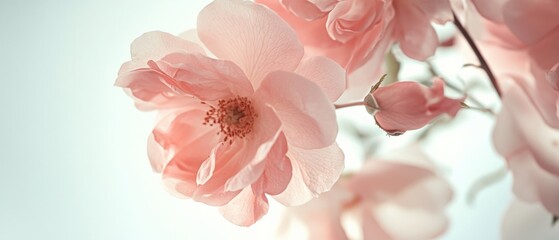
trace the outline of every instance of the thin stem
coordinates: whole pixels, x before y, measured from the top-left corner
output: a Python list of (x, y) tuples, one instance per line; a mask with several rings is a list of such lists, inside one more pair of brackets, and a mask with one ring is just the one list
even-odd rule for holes
[(357, 102), (353, 102), (341, 104), (334, 104), (335, 109), (339, 109), (349, 107), (356, 106), (365, 105), (365, 102), (361, 101)]
[(461, 23), (458, 19), (456, 15), (453, 10), (454, 23), (466, 40), (480, 63), (480, 67), (485, 71), (489, 78), (495, 90), (499, 96), (500, 98), (501, 96), (501, 92), (495, 77), (490, 69), (490, 68), (486, 61), (479, 50), (479, 49), (468, 32)]
[[(484, 106), (484, 104), (483, 103), (473, 96), (469, 96), (466, 98), (478, 106), (477, 107), (473, 107), (465, 104), (466, 103), (462, 103), (464, 108), (469, 109), (480, 110), (480, 111), (488, 113), (492, 115), (496, 115), (496, 113), (491, 110), (491, 109)], [(441, 77), (442, 80), (444, 81), (446, 86), (455, 91), (461, 93), (466, 92), (457, 86), (452, 83)], [(429, 70), (431, 74), (431, 75), (440, 77), (440, 75), (432, 62), (428, 61)], [(463, 81), (460, 77), (459, 79)]]

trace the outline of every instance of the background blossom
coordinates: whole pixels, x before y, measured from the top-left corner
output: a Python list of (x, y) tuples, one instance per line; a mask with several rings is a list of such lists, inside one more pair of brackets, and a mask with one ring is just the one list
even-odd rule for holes
[[(430, 161), (417, 146), (413, 145), (402, 149), (394, 157), (374, 158), (366, 161), (362, 169), (358, 172), (342, 178), (335, 186), (333, 190), (306, 204), (288, 211), (283, 228), (288, 228), (289, 221), (298, 220), (303, 222), (308, 229), (308, 239), (351, 239), (355, 238), (366, 239), (432, 239), (442, 234), (449, 224), (444, 211), (446, 206), (452, 198), (452, 191), (448, 183), (438, 175), (434, 165)], [(356, 234), (346, 228), (353, 223), (358, 223), (360, 232)], [(355, 220), (349, 222), (343, 221), (349, 219)]]

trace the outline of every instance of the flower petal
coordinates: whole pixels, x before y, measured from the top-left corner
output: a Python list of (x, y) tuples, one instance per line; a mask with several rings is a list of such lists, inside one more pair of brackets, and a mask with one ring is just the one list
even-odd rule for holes
[(234, 198), (226, 205), (219, 209), (220, 213), (228, 220), (233, 223), (240, 226), (249, 226), (253, 224), (263, 216), (267, 213), (269, 205), (264, 193), (255, 191), (252, 187), (246, 187)]
[(148, 111), (158, 109), (174, 108), (181, 107), (188, 104), (194, 100), (190, 97), (179, 94), (166, 84), (165, 84), (167, 76), (151, 69), (137, 69), (132, 71), (123, 73), (119, 75), (115, 83), (116, 86), (124, 88), (125, 91), (134, 98), (136, 106), (139, 110)]
[(193, 42), (185, 40), (168, 33), (157, 31), (151, 31), (143, 34), (132, 42), (131, 47), (131, 61), (124, 63), (119, 72), (119, 74), (141, 68), (146, 68), (148, 60), (158, 60), (168, 54), (175, 52), (194, 53), (205, 54), (205, 52), (201, 46)]
[[(217, 193), (239, 191), (253, 183), (261, 177), (265, 169), (266, 161), (271, 160), (273, 158), (285, 156), (286, 146), (284, 137), (280, 130), (281, 123), (272, 109), (264, 105), (256, 104), (256, 109), (258, 116), (254, 125), (251, 133), (244, 138), (235, 138), (230, 142), (223, 142), (218, 145), (211, 156), (206, 160), (208, 163), (204, 165), (209, 167), (214, 166), (210, 173), (202, 173), (209, 177), (202, 182), (198, 182), (199, 186), (196, 193), (197, 196), (209, 196)], [(209, 172), (210, 170), (199, 169), (205, 171)]]
[(344, 91), (346, 86), (346, 77), (345, 70), (335, 62), (327, 58), (318, 56), (304, 59), (294, 72), (312, 81), (318, 85), (332, 102), (336, 101)]
[(446, 0), (421, 0), (415, 1), (408, 2), (413, 5), (422, 11), (425, 17), (438, 24), (445, 24), (445, 23), (453, 20), (453, 16), (450, 1)]
[(160, 61), (148, 63), (152, 69), (168, 76), (165, 80), (167, 85), (184, 94), (190, 94), (202, 100), (217, 100), (232, 97), (236, 95), (241, 96), (248, 96), (252, 94), (253, 90), (252, 86), (240, 68), (232, 62), (228, 61), (218, 60), (209, 58), (200, 54), (173, 53), (166, 56)]
[(397, 38), (399, 42), (401, 50), (408, 56), (417, 60), (425, 60), (434, 54), (439, 42), (435, 31), (431, 25), (430, 19), (421, 9), (416, 7), (410, 1), (405, 4), (401, 4), (397, 10), (396, 18), (399, 24), (399, 31), (397, 34)]
[(292, 169), (291, 160), (284, 155), (281, 157), (274, 157), (266, 162), (266, 168), (262, 177), (263, 184), (263, 188), (266, 193), (272, 195), (276, 195), (284, 191), (289, 183), (292, 177)]
[(511, 86), (505, 94), (503, 98), (503, 108), (497, 117), (497, 123), (493, 135), (496, 150), (506, 158), (523, 149), (528, 149), (534, 157), (537, 163), (545, 170), (555, 175), (559, 175), (559, 162), (556, 157), (559, 156), (559, 129), (550, 127), (544, 120), (530, 99), (523, 90), (516, 86)]
[[(400, 193), (413, 184), (434, 176), (433, 172), (427, 169), (405, 164), (394, 163), (377, 160), (371, 160), (366, 163), (361, 172), (350, 179), (347, 184), (348, 188), (357, 194), (368, 199), (374, 199), (378, 202), (386, 201)], [(382, 195), (382, 199), (378, 198)]]
[(514, 0), (510, 0), (501, 10), (503, 13), (505, 23), (516, 36), (526, 44), (532, 44), (540, 40), (552, 31), (559, 31), (559, 18), (557, 17), (559, 13), (559, 2), (554, 0), (534, 1)]
[[(234, 176), (225, 182), (225, 191), (234, 191), (239, 190), (253, 183), (260, 178), (267, 168), (271, 166), (270, 164), (276, 164), (284, 159), (287, 152), (287, 143), (284, 136), (280, 131), (273, 138), (260, 144), (257, 149), (254, 157), (250, 163), (243, 168)], [(290, 177), (292, 173), (285, 174)], [(284, 189), (287, 184), (287, 181), (283, 187)], [(283, 164), (278, 166), (282, 166)]]
[(494, 22), (500, 23), (504, 22), (503, 10), (506, 3), (510, 1), (511, 0), (494, 0), (490, 1), (484, 0), (471, 0), (471, 1), (481, 15), (486, 18)]
[(212, 52), (221, 59), (230, 60), (238, 64), (252, 82), (254, 86), (258, 86), (260, 82), (270, 72), (278, 70), (292, 71), (296, 68), (304, 53), (303, 47), (294, 31), (280, 18), (268, 8), (251, 2), (238, 0), (216, 0), (204, 8), (198, 16), (198, 29), (199, 37)]
[(159, 125), (154, 130), (152, 134), (155, 141), (165, 152), (170, 160), (163, 170), (163, 181), (173, 194), (191, 198), (197, 186), (196, 181), (197, 171), (210, 153), (212, 148), (218, 141), (216, 128), (207, 127), (202, 125), (203, 119), (205, 112), (200, 110), (191, 110), (183, 113), (175, 117), (168, 125), (168, 119), (163, 119)]
[[(298, 17), (304, 19), (308, 21), (315, 20), (322, 17), (326, 15), (328, 12), (321, 10), (320, 6), (317, 6), (316, 3), (306, 0), (280, 0), (281, 3), (285, 8)], [(328, 5), (332, 5), (335, 3), (331, 3)], [(322, 1), (327, 3), (328, 1)], [(329, 1), (330, 2), (334, 1)]]
[(559, 176), (551, 174), (540, 167), (536, 162), (534, 158), (529, 151), (523, 151), (508, 158), (508, 163), (513, 175), (513, 189), (516, 195), (521, 199), (528, 202), (539, 202), (550, 212), (556, 215), (559, 215), (559, 191), (557, 187), (559, 183)]
[(366, 207), (368, 206), (363, 206), (362, 216), (362, 222), (363, 238), (364, 240), (381, 239), (386, 240), (393, 239), (380, 224), (375, 215), (373, 209)]
[(288, 156), (291, 160), (293, 170), (293, 176), (285, 191), (278, 195), (274, 196), (275, 199), (287, 206), (301, 205), (321, 193), (328, 191), (340, 177), (344, 167), (344, 156), (342, 150), (335, 143), (325, 148), (310, 150), (289, 146)]
[(296, 74), (281, 71), (277, 71), (269, 74), (255, 93), (255, 98), (263, 100), (273, 108), (282, 122), (282, 130), (285, 134), (290, 145), (308, 149), (325, 147), (331, 145), (334, 141), (337, 134), (337, 123), (334, 108), (332, 103), (316, 84)]

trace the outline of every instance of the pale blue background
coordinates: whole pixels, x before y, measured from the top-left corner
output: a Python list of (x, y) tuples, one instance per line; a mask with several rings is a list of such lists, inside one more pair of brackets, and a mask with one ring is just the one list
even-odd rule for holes
[[(0, 168), (0, 239), (208, 239), (265, 239), (272, 235), (281, 215), (282, 208), (274, 203), (268, 216), (251, 228), (239, 228), (228, 223), (212, 208), (186, 200), (176, 199), (164, 191), (159, 182), (159, 176), (151, 171), (145, 152), (146, 139), (154, 123), (154, 114), (137, 111), (122, 90), (112, 86), (120, 64), (129, 59), (129, 43), (142, 33), (152, 30), (161, 30), (177, 34), (195, 26), (197, 12), (209, 1), (134, 1), (130, 0), (114, 1), (4, 1), (0, 2), (0, 77), (1, 81), (0, 108), (1, 157)], [(436, 157), (456, 188), (455, 199), (449, 211), (453, 218), (453, 224), (444, 239), (497, 239), (501, 215), (510, 201), (510, 178), (482, 192), (474, 209), (467, 207), (464, 200), (467, 189), (480, 174), (490, 172), (502, 166), (503, 162), (494, 155), (489, 138), (492, 120), (482, 114), (469, 112), (460, 114), (462, 124), (456, 124), (428, 145), (429, 154)], [(368, 119), (367, 115), (350, 110), (339, 113)], [(343, 139), (342, 146), (353, 151), (351, 140)], [(384, 141), (397, 141), (392, 138)]]

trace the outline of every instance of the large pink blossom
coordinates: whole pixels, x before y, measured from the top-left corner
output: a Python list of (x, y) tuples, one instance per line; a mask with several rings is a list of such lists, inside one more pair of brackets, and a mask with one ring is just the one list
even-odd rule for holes
[(559, 93), (551, 84), (557, 79), (553, 79), (553, 70), (546, 81), (544, 73), (536, 74), (533, 78), (523, 79), (513, 78), (509, 87), (505, 89), (503, 99), (503, 108), (497, 117), (497, 121), (494, 131), (494, 142), (496, 150), (506, 159), (507, 163), (513, 174), (514, 186), (514, 191), (519, 198), (528, 202), (539, 202), (551, 213), (559, 215), (559, 187), (559, 137)]
[(417, 1), (401, 0), (348, 0), (344, 1), (332, 0), (319, 1), (315, 0), (258, 0), (271, 8), (295, 28), (298, 34), (307, 48), (311, 49), (314, 53), (330, 57), (339, 63), (351, 73), (368, 61), (374, 61), (376, 66), (380, 66), (386, 52), (393, 42), (398, 42), (405, 54), (415, 59), (424, 60), (433, 55), (438, 44), (438, 38), (430, 22), (442, 23), (453, 20), (449, 0), (421, 0)]
[(180, 37), (160, 32), (146, 33), (134, 41), (131, 46), (132, 60), (123, 64), (116, 83), (133, 96), (139, 109), (159, 109), (164, 115), (149, 137), (148, 152), (154, 170), (162, 173), (166, 185), (173, 194), (220, 207), (220, 212), (234, 224), (249, 226), (262, 217), (268, 210), (267, 194), (287, 205), (300, 204), (331, 188), (343, 169), (343, 154), (335, 142), (337, 127), (333, 103), (344, 90), (345, 71), (336, 63), (323, 57), (304, 58), (303, 47), (290, 27), (269, 9), (251, 2), (238, 0), (217, 0), (204, 8), (199, 14), (196, 34), (188, 32)]
[[(287, 219), (300, 219), (307, 227), (309, 240), (370, 239), (432, 239), (442, 234), (448, 226), (448, 219), (445, 213), (446, 207), (452, 197), (452, 191), (449, 184), (437, 174), (435, 167), (423, 153), (415, 146), (399, 151), (398, 156), (387, 158), (375, 158), (368, 160), (359, 172), (341, 179), (330, 192), (326, 193), (306, 204), (289, 210)], [(345, 228), (344, 219), (349, 219), (355, 218), (361, 226), (361, 234), (355, 234)]]
[(439, 78), (434, 78), (433, 85), (429, 88), (417, 82), (398, 82), (376, 89), (366, 98), (367, 106), (373, 114), (378, 125), (389, 134), (394, 135), (399, 135), (409, 130), (413, 130), (421, 128), (440, 115), (445, 114), (454, 117), (460, 109), (462, 99), (452, 99), (444, 96), (444, 81)]

